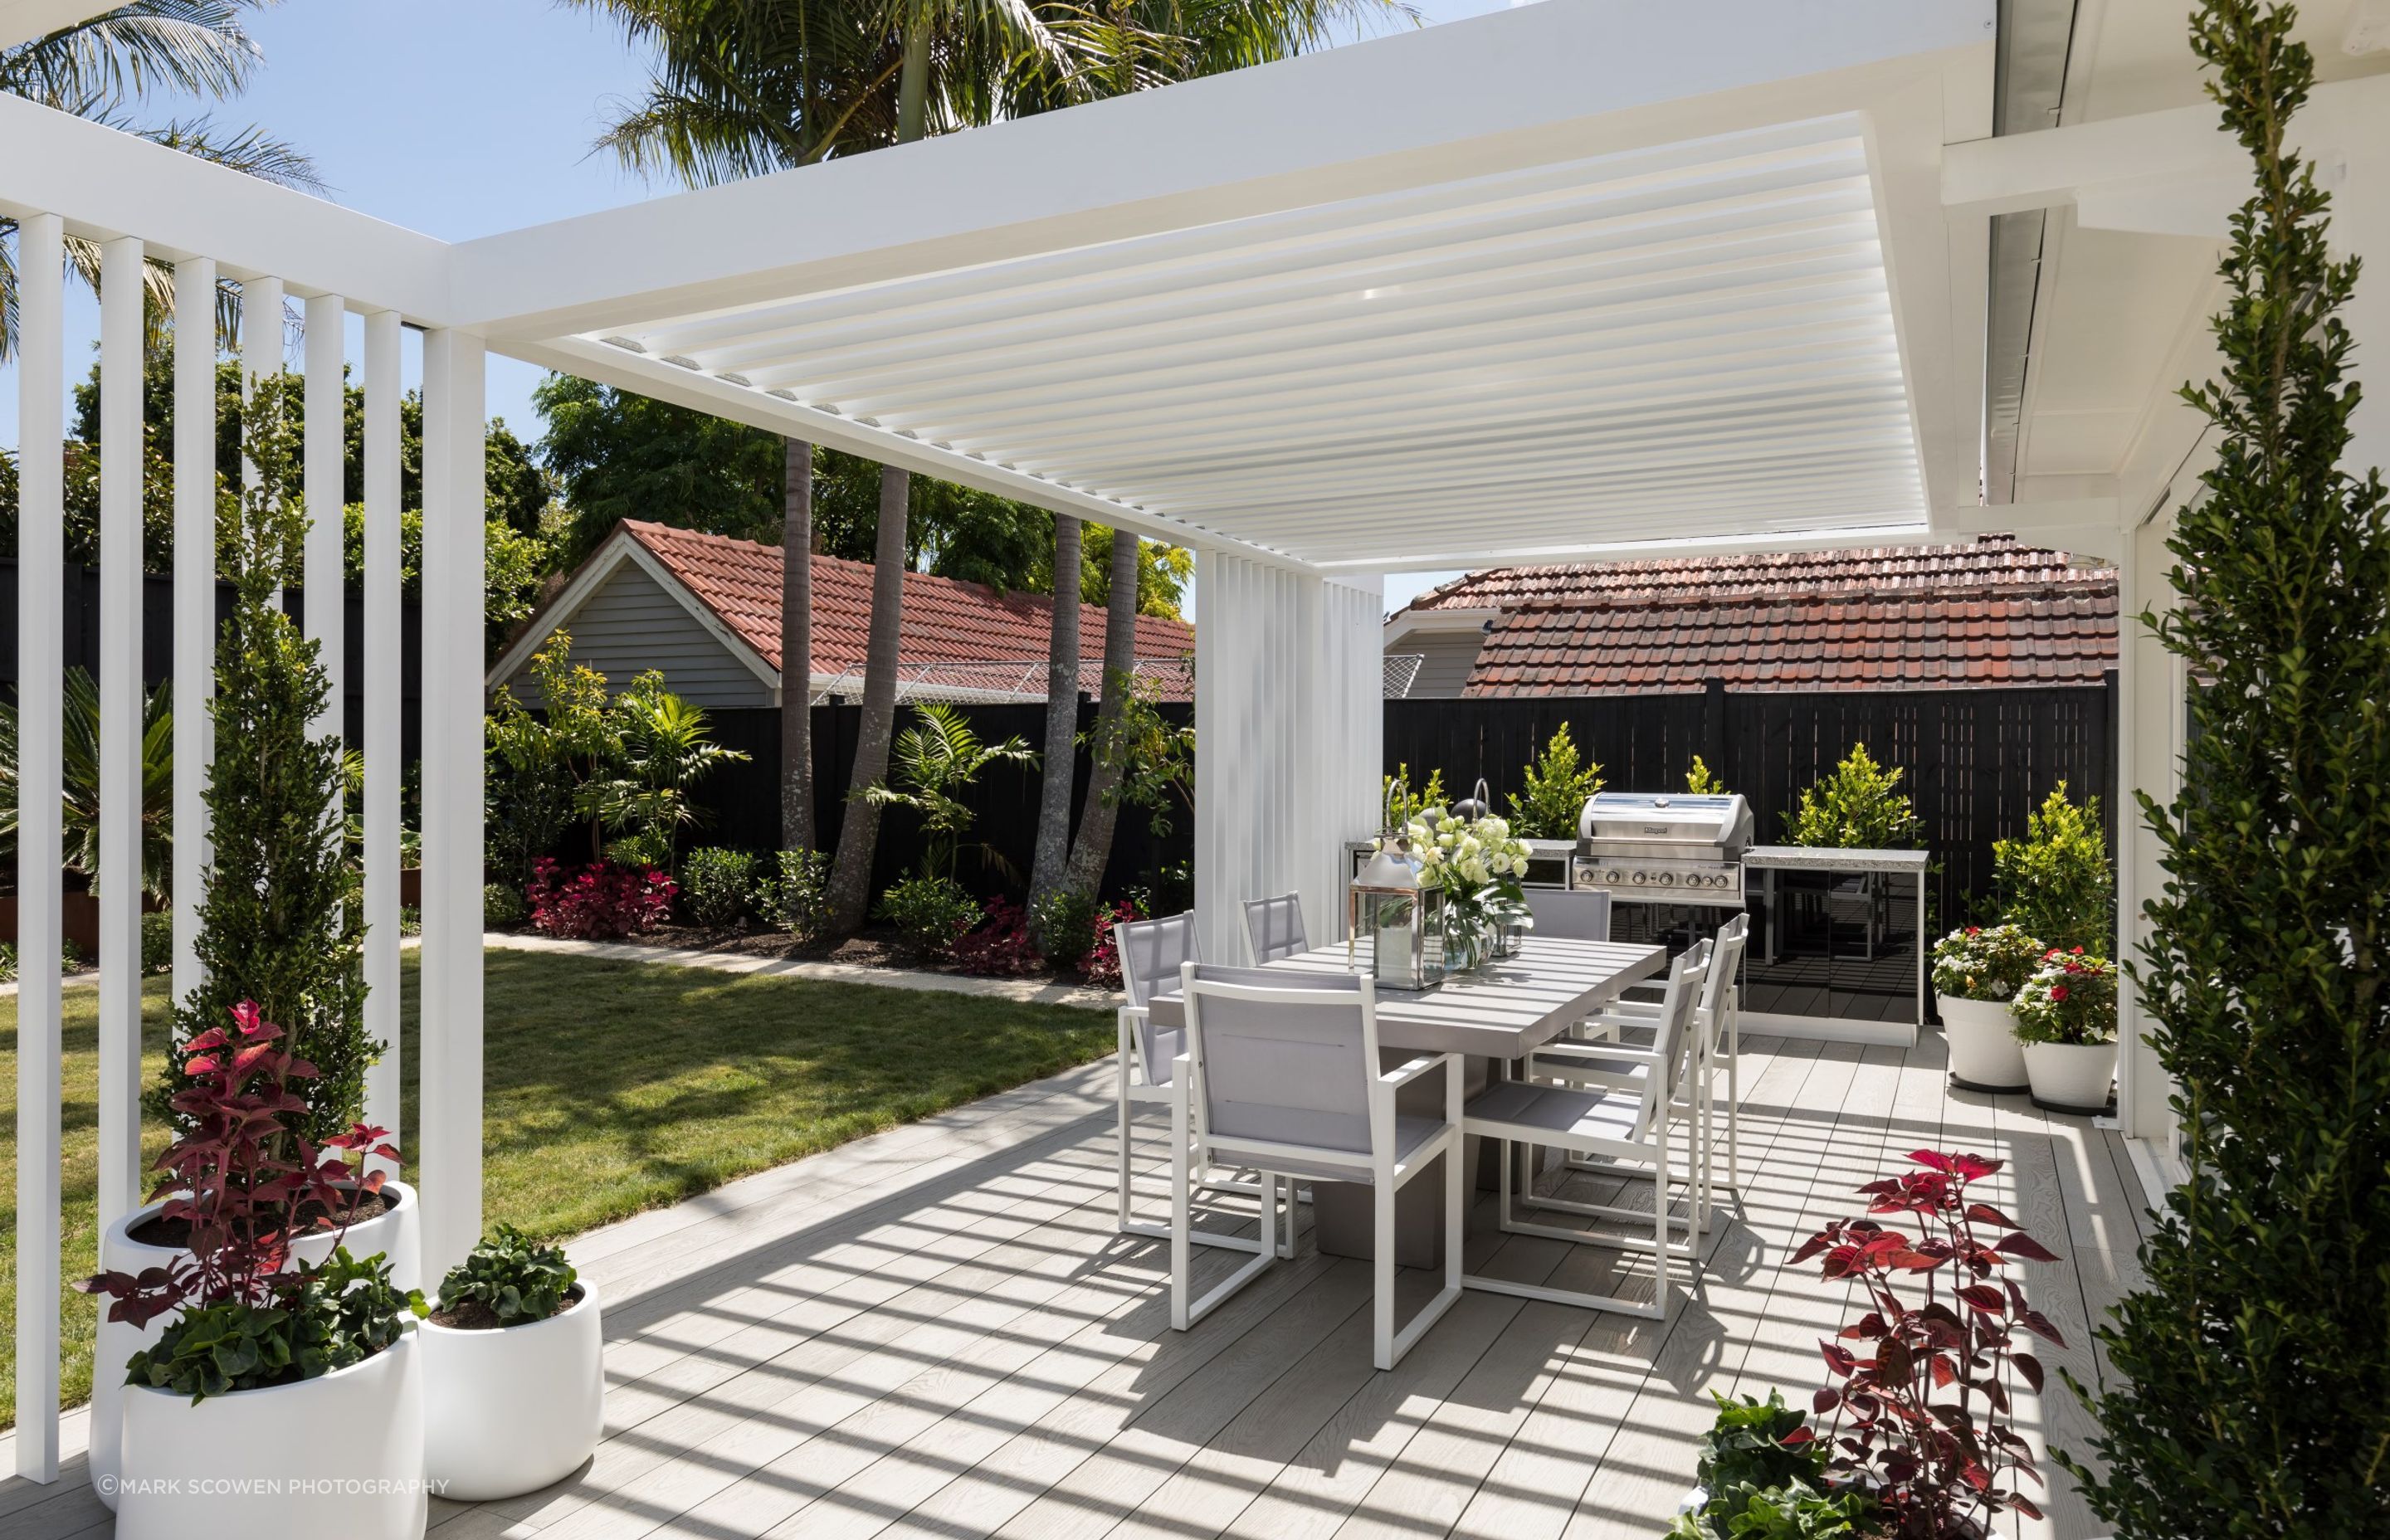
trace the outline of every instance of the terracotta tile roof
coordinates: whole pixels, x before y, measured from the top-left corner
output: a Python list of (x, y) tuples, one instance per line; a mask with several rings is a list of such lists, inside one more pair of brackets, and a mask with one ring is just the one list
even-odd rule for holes
[(1481, 648), (1464, 693), (1471, 696), (1699, 690), (1712, 677), (1738, 690), (1960, 687), (2097, 683), (2117, 656), (2118, 598), (2114, 570), (2070, 568), (2060, 553), (2028, 547), (1998, 535), (1970, 544), (1500, 570), (1474, 574), (1421, 597), (1414, 609), (1496, 608), (1503, 611)]
[[(1048, 597), (1022, 592), (1000, 593), (986, 585), (910, 571), (905, 574), (899, 655), (906, 665), (1043, 660), (1047, 654), (1051, 619)], [(620, 525), (777, 670), (778, 666), (782, 554), (777, 547), (636, 520)], [(829, 557), (813, 558), (813, 671), (831, 675), (863, 664), (867, 642), (873, 566)], [(1136, 654), (1139, 659), (1176, 659), (1193, 651), (1193, 628), (1182, 621), (1139, 616)], [(1081, 607), (1082, 656), (1099, 662), (1106, 631), (1105, 613), (1099, 606)]]

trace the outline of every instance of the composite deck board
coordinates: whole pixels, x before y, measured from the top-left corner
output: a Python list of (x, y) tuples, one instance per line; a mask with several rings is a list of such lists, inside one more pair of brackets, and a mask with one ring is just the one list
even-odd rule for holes
[[(2115, 1134), (2024, 1103), (1948, 1091), (1937, 1036), (1909, 1050), (1751, 1039), (1743, 1070), (1742, 1182), (1712, 1224), (1699, 1280), (1678, 1286), (1666, 1322), (1471, 1292), (1388, 1374), (1370, 1368), (1368, 1267), (1317, 1252), (1304, 1212), (1297, 1249), (1189, 1333), (1168, 1328), (1166, 1245), (1115, 1232), (1109, 1064), (1092, 1065), (780, 1168), (584, 1237), (575, 1257), (605, 1292), (609, 1342), (606, 1439), (593, 1462), (554, 1488), (499, 1504), (433, 1503), (437, 1540), (972, 1539), (983, 1537), (1299, 1540), (1456, 1534), (1511, 1540), (1590, 1540), (1658, 1534), (1688, 1486), (1712, 1391), (1806, 1397), (1822, 1375), (1815, 1343), (1851, 1316), (1850, 1290), (1783, 1264), (1792, 1247), (1826, 1220), (1860, 1212), (1855, 1189), (1924, 1148), (1978, 1150), (2010, 1161), (1987, 1193), (2068, 1260), (2018, 1270), (2031, 1297), (2069, 1336), (2048, 1393), (2019, 1406), (2033, 1443), (2080, 1449), (2090, 1424), (2054, 1378), (2062, 1363), (2094, 1384), (2104, 1372), (2088, 1330), (2136, 1280), (2135, 1250), (2151, 1224), (2134, 1161)], [(1642, 1298), (1652, 1286), (1649, 1258), (1494, 1229), (1491, 1194), (1475, 1195), (1471, 1269)], [(52, 1488), (0, 1482), (0, 1540), (45, 1540), (109, 1532), (75, 1455)], [(1581, 1173), (1546, 1174), (1571, 1196), (1647, 1209), (1649, 1187)], [(2051, 1521), (2024, 1533), (2062, 1540), (2096, 1532), (2062, 1473), (2052, 1470)], [(1197, 1252), (1198, 1287), (1226, 1276), (1240, 1255), (1208, 1247)], [(1162, 1161), (1159, 1118), (1139, 1118), (1139, 1161), (1150, 1173)], [(1405, 1273), (1401, 1311), (1414, 1309), (1434, 1280)], [(1159, 1187), (1148, 1184), (1140, 1211), (1160, 1218)]]

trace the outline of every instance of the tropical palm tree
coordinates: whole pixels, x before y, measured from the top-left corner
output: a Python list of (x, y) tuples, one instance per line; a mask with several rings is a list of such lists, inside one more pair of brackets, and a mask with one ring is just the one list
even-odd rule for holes
[(1053, 578), (1050, 612), (1044, 782), (1042, 786), (1027, 905), (1033, 933), (1043, 950), (1053, 940), (1048, 924), (1051, 900), (1067, 886), (1079, 689), (1082, 555), (1082, 524), (1075, 517), (1058, 513), (1054, 518)]
[(1133, 682), (1136, 649), (1136, 620), (1138, 610), (1139, 538), (1132, 530), (1115, 528), (1111, 535), (1100, 706), (1092, 733), (1090, 778), (1070, 855), (1067, 880), (1072, 890), (1094, 896), (1108, 865), (1116, 827), (1124, 764), (1118, 740)]
[[(99, 869), (100, 732), (98, 689), (90, 673), (79, 666), (67, 671), (63, 686), (61, 762), (62, 859), (65, 866), (88, 878), (96, 892)], [(171, 682), (162, 682), (146, 697), (140, 742), (142, 883), (146, 892), (161, 900), (169, 895), (172, 867), (172, 805), (173, 753)], [(18, 764), (18, 714), (13, 704), (0, 704), (0, 861), (14, 865), (19, 828)]]
[(1001, 763), (1035, 764), (1038, 756), (1017, 736), (995, 745), (984, 744), (960, 712), (951, 705), (933, 703), (916, 706), (917, 724), (895, 736), (893, 752), (894, 787), (877, 780), (866, 785), (856, 798), (876, 807), (903, 806), (920, 814), (923, 834), (921, 869), (924, 876), (952, 880), (959, 853), (969, 847), (988, 866), (1007, 876), (1014, 875), (1009, 862), (993, 847), (980, 842), (967, 847), (961, 842), (976, 817), (962, 797), (990, 765)]
[[(255, 127), (225, 131), (203, 117), (151, 125), (135, 121), (129, 108), (154, 88), (224, 98), (242, 92), (263, 56), (240, 23), (242, 15), (273, 0), (135, 0), (129, 5), (0, 51), (0, 90), (121, 130), (262, 179), (319, 195), (328, 190), (308, 156)], [(0, 361), (14, 354), (18, 290), (11, 245), (0, 244)], [(152, 339), (173, 305), (173, 269), (153, 261), (145, 266)], [(98, 245), (71, 235), (66, 241), (69, 263), (84, 282), (96, 289), (100, 260)], [(229, 338), (238, 323), (238, 287), (220, 283), (216, 304), (219, 337)], [(0, 231), (13, 230), (15, 221), (0, 217)]]

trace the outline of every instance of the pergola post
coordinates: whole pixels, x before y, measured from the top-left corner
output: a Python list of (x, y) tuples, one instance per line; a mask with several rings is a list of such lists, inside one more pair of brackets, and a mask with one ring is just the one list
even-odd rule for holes
[(216, 466), (216, 262), (199, 256), (178, 263), (175, 275), (174, 385), (174, 494), (173, 616), (174, 674), (172, 920), (173, 938), (172, 992), (178, 1004), (202, 982), (196, 951), (200, 889), (212, 855), (208, 815), (203, 798), (212, 747), (212, 722), (208, 708), (214, 692), (217, 507)]
[(366, 314), (364, 343), (364, 783), (362, 789), (364, 918), (365, 1029), (367, 1039), (381, 1046), (377, 1060), (366, 1072), (365, 1110), (366, 1121), (392, 1131), (402, 1152), (409, 1147), (401, 1114), (405, 1082), (400, 1033), (400, 806), (403, 777), (400, 459), (401, 316), (386, 309)]
[(16, 1474), (43, 1483), (56, 1480), (58, 1460), (61, 1084), (59, 1001), (63, 525), (63, 227), (58, 216), (34, 213), (19, 221), (17, 370), (19, 424), (18, 674), (18, 936), (15, 1306)]
[(1205, 550), (1199, 554), (1196, 696), (1198, 758), (1195, 841), (1198, 924), (1207, 956), (1245, 959), (1241, 901), (1291, 891), (1302, 895), (1307, 934), (1322, 940), (1343, 934), (1343, 843), (1371, 833), (1381, 770), (1381, 586), (1376, 580), (1335, 581), (1238, 556)]
[(479, 336), (440, 327), (425, 334), (423, 374), (423, 770), (420, 1136), (424, 1277), (437, 1279), (469, 1251), (481, 1233), (482, 1048), (482, 946), (484, 457), (484, 343)]
[[(2136, 959), (2152, 929), (2141, 909), (2162, 889), (2161, 845), (2140, 813), (2136, 791), (2145, 791), (2162, 804), (2170, 803), (2179, 789), (2185, 724), (2185, 676), (2180, 663), (2138, 619), (2144, 610), (2166, 610), (2172, 600), (2165, 541), (2170, 511), (2124, 533), (2119, 563), (2119, 607), (2116, 849), (2117, 939), (2120, 959)], [(2146, 1037), (2155, 1023), (2128, 981), (2119, 997), (2118, 1123), (2128, 1137), (2149, 1140), (2173, 1154), (2176, 1130), (2168, 1104), (2174, 1085)]]
[(121, 237), (102, 246), (100, 397), (100, 719), (98, 905), (100, 958), (97, 1098), (98, 1141), (96, 1219), (103, 1231), (139, 1202), (142, 1184), (139, 1118), (141, 1033), (140, 905), (143, 892), (141, 804), (143, 516), (144, 247), (137, 238)]

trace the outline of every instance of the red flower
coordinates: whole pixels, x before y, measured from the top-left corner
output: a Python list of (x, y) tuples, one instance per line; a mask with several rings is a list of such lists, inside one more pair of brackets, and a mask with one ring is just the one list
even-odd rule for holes
[(1965, 929), (1964, 933), (1969, 936), (1974, 936), (1980, 934), (1980, 927), (1970, 926)]
[(2084, 955), (2086, 949), (2080, 944), (2074, 946), (2071, 950), (2072, 954), (2078, 956)]
[(2068, 998), (2069, 995), (2068, 987), (2062, 984), (2056, 984), (2051, 987), (2049, 994), (2053, 1002), (2062, 1002)]

